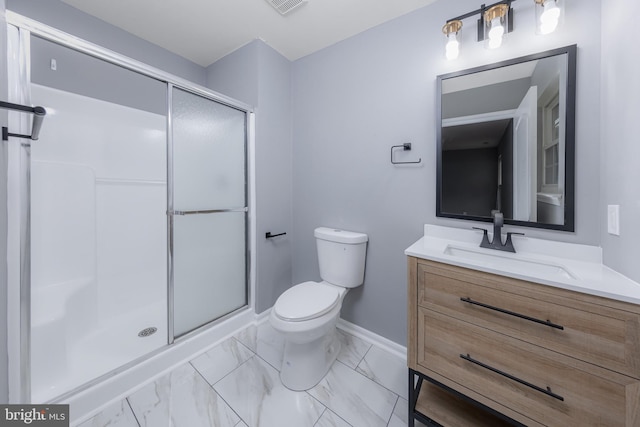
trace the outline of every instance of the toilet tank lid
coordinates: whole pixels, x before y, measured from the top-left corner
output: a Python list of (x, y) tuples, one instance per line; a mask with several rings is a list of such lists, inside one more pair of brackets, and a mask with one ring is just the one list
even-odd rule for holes
[(368, 237), (366, 234), (344, 230), (325, 227), (320, 227), (315, 229), (314, 234), (316, 238), (333, 242), (349, 244), (358, 244), (363, 243), (368, 241)]

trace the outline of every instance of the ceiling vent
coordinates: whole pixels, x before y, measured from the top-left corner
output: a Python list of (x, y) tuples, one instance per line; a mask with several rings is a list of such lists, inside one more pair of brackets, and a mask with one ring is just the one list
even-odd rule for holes
[(295, 9), (307, 3), (307, 0), (266, 0), (270, 4), (283, 15), (285, 15)]

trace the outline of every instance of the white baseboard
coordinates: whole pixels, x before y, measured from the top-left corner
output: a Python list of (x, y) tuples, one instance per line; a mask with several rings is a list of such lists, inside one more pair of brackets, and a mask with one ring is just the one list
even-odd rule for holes
[(337, 323), (337, 327), (350, 334), (369, 342), (394, 355), (400, 358), (406, 362), (407, 348), (377, 334), (359, 326), (340, 318)]
[(268, 321), (269, 316), (272, 309), (273, 308), (269, 308), (261, 313), (255, 315), (255, 325), (259, 325), (267, 321)]

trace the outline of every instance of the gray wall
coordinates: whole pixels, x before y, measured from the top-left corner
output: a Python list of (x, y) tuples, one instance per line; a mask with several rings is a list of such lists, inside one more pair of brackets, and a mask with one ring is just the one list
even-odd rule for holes
[[(0, 148), (0, 403), (8, 402), (8, 368), (7, 331), (7, 217), (7, 147), (5, 143), (1, 143)], [(5, 4), (5, 0), (0, 0), (0, 100), (7, 100), (6, 26), (4, 20)], [(0, 110), (0, 126), (7, 126), (7, 114), (6, 110)]]
[[(257, 233), (256, 312), (261, 312), (273, 306), (278, 296), (292, 285), (292, 255), (291, 251), (292, 229), (292, 154), (291, 123), (292, 111), (290, 83), (291, 79), (291, 62), (260, 40), (251, 43), (216, 62), (207, 68), (207, 85), (215, 90), (255, 106), (256, 120), (255, 156), (256, 160), (256, 227)], [(269, 231), (276, 233), (287, 232), (286, 236), (265, 240), (265, 233)]]
[[(597, 207), (601, 217), (601, 241), (604, 252), (606, 264), (636, 281), (640, 282), (640, 263), (638, 262), (640, 251), (640, 171), (639, 165), (640, 153), (640, 141), (638, 137), (638, 119), (640, 111), (640, 59), (637, 54), (637, 47), (632, 47), (640, 38), (640, 28), (635, 21), (640, 14), (640, 3), (636, 0), (610, 0), (602, 3), (602, 70), (601, 93), (602, 100), (601, 131), (602, 176), (601, 189), (602, 203)], [(608, 235), (606, 225), (608, 204), (620, 205), (620, 236)]]
[[(167, 113), (167, 84), (135, 72), (37, 37), (31, 37), (31, 82), (38, 84), (89, 97), (163, 115)], [(55, 59), (57, 63), (57, 70), (52, 70), (50, 66), (51, 59)]]
[[(566, 20), (558, 32), (545, 37), (535, 36), (533, 1), (514, 2), (516, 30), (501, 49), (491, 52), (475, 41), (474, 19), (466, 20), (462, 34), (461, 56), (456, 62), (444, 59), (444, 39), (441, 29), (446, 20), (477, 8), (479, 3), (471, 0), (441, 1), (374, 28), (295, 62), (293, 69), (293, 177), (294, 234), (293, 251), (293, 282), (319, 279), (313, 233), (314, 226), (324, 225), (365, 232), (370, 235), (365, 284), (348, 294), (342, 314), (345, 319), (401, 344), (406, 343), (406, 261), (403, 250), (422, 235), (423, 224), (428, 223), (467, 228), (473, 225), (487, 225), (435, 217), (435, 87), (437, 75), (576, 43), (579, 47), (578, 57), (576, 233), (571, 233), (520, 228), (529, 236), (596, 245), (600, 239), (597, 189), (599, 185), (600, 82), (600, 1), (567, 2)], [(413, 141), (412, 158), (423, 158), (419, 167), (393, 166), (389, 161), (390, 146)]]
[(133, 35), (70, 6), (58, 0), (6, 0), (7, 9), (23, 15), (104, 47), (201, 85), (205, 85), (206, 77), (205, 69), (199, 65)]
[(206, 68), (206, 86), (212, 89), (250, 105), (257, 107), (259, 96), (259, 56), (258, 51), (260, 47), (260, 42), (256, 40), (237, 50), (227, 55)]

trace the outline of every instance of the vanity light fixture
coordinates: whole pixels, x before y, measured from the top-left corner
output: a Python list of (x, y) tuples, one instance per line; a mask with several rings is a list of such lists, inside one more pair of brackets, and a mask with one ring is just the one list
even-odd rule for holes
[(563, 8), (563, 0), (534, 0), (535, 4), (536, 29), (536, 33), (543, 35), (551, 33), (556, 29), (562, 16)]
[[(478, 9), (451, 19), (447, 20), (442, 29), (447, 38), (446, 50), (445, 51), (447, 59), (451, 60), (457, 58), (459, 53), (459, 41), (458, 36), (463, 24), (462, 20), (476, 15), (480, 15), (477, 24), (477, 40), (480, 41), (486, 40), (486, 48), (494, 49), (501, 46), (504, 34), (512, 31), (513, 25), (513, 12), (511, 7), (511, 3), (517, 0), (503, 0), (488, 6), (483, 5)], [(545, 0), (534, 0), (544, 2)], [(548, 2), (554, 0), (546, 0)]]

